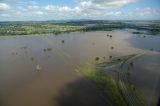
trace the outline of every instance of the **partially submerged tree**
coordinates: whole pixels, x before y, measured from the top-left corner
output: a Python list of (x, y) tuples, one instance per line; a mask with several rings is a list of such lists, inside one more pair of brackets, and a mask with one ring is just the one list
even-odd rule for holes
[(96, 57), (95, 60), (97, 61), (101, 58), (98, 57)]

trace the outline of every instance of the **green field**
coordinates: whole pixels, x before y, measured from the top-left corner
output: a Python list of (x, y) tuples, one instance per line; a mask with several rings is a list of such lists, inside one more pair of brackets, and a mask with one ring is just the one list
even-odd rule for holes
[(85, 27), (86, 26), (70, 25), (64, 24), (60, 24), (44, 23), (26, 23), (24, 24), (9, 24), (1, 25), (0, 28), (0, 36), (8, 36), (13, 35), (11, 36), (18, 35), (26, 35), (41, 34), (55, 34), (66, 33), (78, 31), (82, 31)]

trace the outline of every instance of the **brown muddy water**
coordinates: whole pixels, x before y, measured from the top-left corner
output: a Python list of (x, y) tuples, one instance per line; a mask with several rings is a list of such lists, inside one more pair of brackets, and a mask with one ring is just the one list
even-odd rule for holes
[[(0, 40), (0, 106), (105, 106), (105, 103), (101, 96), (93, 85), (85, 79), (82, 74), (74, 70), (88, 62), (95, 60), (96, 57), (100, 57), (100, 59), (106, 58), (107, 59), (111, 56), (119, 56), (131, 54), (136, 53), (141, 53), (145, 54), (145, 56), (136, 61), (131, 76), (132, 81), (137, 87), (139, 89), (146, 100), (151, 100), (147, 103), (151, 106), (153, 104), (155, 105), (157, 101), (160, 96), (159, 92), (160, 86), (160, 45), (160, 36), (147, 36), (145, 37), (131, 34), (130, 32), (119, 30), (114, 31), (102, 32), (91, 32), (79, 33), (79, 32), (68, 34), (62, 34), (57, 36), (53, 35), (41, 36), (33, 36), (11, 37), (1, 37)], [(35, 70), (37, 65), (39, 65), (41, 69), (40, 71)], [(111, 38), (106, 36), (107, 34), (111, 34), (113, 36)]]

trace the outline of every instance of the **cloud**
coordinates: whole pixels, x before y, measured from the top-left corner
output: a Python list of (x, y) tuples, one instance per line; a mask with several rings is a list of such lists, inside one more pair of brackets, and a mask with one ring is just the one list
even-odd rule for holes
[(1, 17), (9, 17), (11, 15), (7, 14), (0, 14)]
[(77, 14), (87, 17), (91, 17), (106, 16), (104, 15), (109, 16), (111, 15), (117, 17), (123, 15), (123, 13), (119, 11), (112, 11), (112, 9), (115, 9), (122, 8), (122, 7), (132, 3), (138, 2), (140, 0), (74, 0), (77, 4), (77, 6), (71, 10), (73, 11)]
[(17, 8), (19, 11), (23, 11), (24, 12), (28, 11), (28, 8), (23, 7), (21, 6), (17, 6)]
[(136, 9), (135, 14), (139, 15), (140, 16), (152, 16), (150, 15), (158, 16), (159, 15), (160, 17), (160, 10), (156, 10), (148, 7), (146, 8), (140, 9)]
[(45, 10), (52, 11), (57, 10), (58, 7), (53, 5), (48, 5), (44, 7)]
[(5, 3), (0, 3), (0, 10), (6, 10), (10, 8), (9, 5), (8, 5)]
[(38, 2), (34, 1), (30, 1), (30, 3), (34, 5), (38, 4)]
[(33, 6), (28, 6), (28, 9), (39, 9), (39, 6), (35, 5), (31, 5)]
[[(160, 18), (160, 10), (151, 8), (136, 8), (135, 6), (135, 10), (124, 11), (120, 8), (125, 8), (126, 5), (138, 2), (140, 0), (73, 0), (76, 2), (74, 6), (70, 7), (66, 5), (61, 6), (61, 5), (42, 4), (35, 2), (32, 0), (25, 1), (17, 0), (17, 3), (16, 3), (12, 5), (10, 4), (12, 3), (0, 3), (0, 10), (6, 10), (0, 12), (0, 20), (5, 20), (9, 19), (18, 20), (41, 20), (64, 19), (80, 19), (84, 18), (95, 19), (143, 19), (147, 19), (148, 17), (152, 19), (155, 18)], [(9, 4), (12, 6), (12, 8), (8, 5)]]
[(62, 12), (70, 12), (74, 10), (67, 6), (56, 6), (52, 5), (48, 5), (44, 7), (44, 9), (50, 11), (55, 12), (53, 11)]
[(62, 12), (71, 12), (72, 10), (72, 9), (66, 6), (62, 6), (64, 7), (59, 7), (58, 10)]
[(75, 7), (74, 10), (76, 13), (79, 13), (83, 10), (81, 8), (77, 7)]
[[(160, 9), (155, 9), (147, 7), (148, 8), (140, 8), (142, 9), (137, 8), (133, 11), (130, 12), (126, 15), (132, 18), (143, 18), (149, 17), (156, 18), (160, 18)], [(137, 17), (135, 17), (135, 16), (136, 16)]]
[(78, 6), (79, 8), (84, 9), (94, 9), (92, 10), (97, 9), (104, 9), (113, 8), (117, 8), (122, 7), (128, 4), (137, 2), (139, 0), (87, 0), (85, 1), (81, 0), (77, 0), (75, 1), (80, 1), (80, 2)]
[(41, 11), (36, 11), (34, 12), (33, 13), (33, 14), (38, 15), (45, 15), (45, 13)]

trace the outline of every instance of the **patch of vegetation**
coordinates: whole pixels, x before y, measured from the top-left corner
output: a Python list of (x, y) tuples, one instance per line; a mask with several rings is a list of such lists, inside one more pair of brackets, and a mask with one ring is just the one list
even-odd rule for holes
[(100, 59), (101, 58), (97, 57), (96, 56), (95, 61), (99, 61)]
[(52, 48), (47, 48), (47, 51), (52, 51)]
[(131, 32), (134, 34), (147, 34), (145, 32), (141, 32), (135, 31), (137, 32)]
[(105, 67), (110, 66), (121, 63), (130, 58), (136, 55), (137, 54), (135, 54), (126, 56), (111, 58), (110, 60), (106, 61), (106, 60), (96, 65), (99, 67)]
[(121, 95), (121, 96), (127, 104), (128, 105), (129, 105), (128, 98), (127, 100), (126, 94), (123, 87), (121, 80), (118, 80), (117, 83), (118, 88)]
[(44, 48), (43, 51), (46, 52), (46, 51), (51, 52), (52, 50), (52, 48)]
[(112, 66), (112, 65), (121, 63), (123, 60), (121, 59), (111, 59), (111, 60), (101, 63), (96, 66), (101, 67), (103, 67)]
[(115, 81), (114, 80), (110, 75), (105, 73), (101, 71), (92, 71), (95, 69), (92, 67), (84, 67), (79, 69), (80, 71), (81, 72), (94, 83), (97, 88), (103, 96), (105, 98), (107, 105), (112, 106), (127, 106), (127, 105), (126, 101), (122, 98), (118, 90), (118, 88)]

